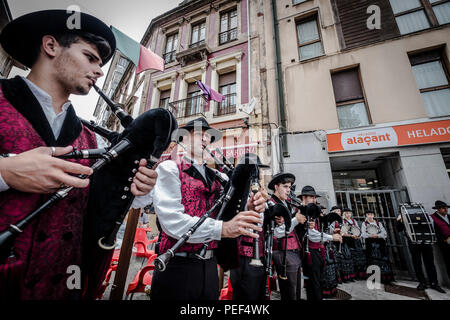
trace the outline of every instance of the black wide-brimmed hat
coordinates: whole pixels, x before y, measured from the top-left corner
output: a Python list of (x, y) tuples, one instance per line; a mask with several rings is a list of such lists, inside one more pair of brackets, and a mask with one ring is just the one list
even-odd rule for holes
[(274, 188), (276, 184), (280, 183), (283, 179), (292, 179), (292, 185), (295, 181), (295, 177), (293, 174), (289, 173), (279, 173), (275, 175), (270, 182), (269, 181), (268, 188), (271, 190), (275, 190)]
[(207, 130), (211, 137), (210, 143), (212, 143), (221, 139), (222, 135), (222, 133), (218, 130), (210, 126), (205, 118), (201, 117), (197, 118), (188, 122), (183, 126), (174, 131), (175, 139), (172, 139), (179, 142), (183, 141), (183, 135), (187, 134), (186, 133), (186, 130), (190, 132), (190, 131), (198, 129), (201, 130)]
[(449, 208), (450, 206), (449, 206), (444, 202), (440, 200), (436, 200), (438, 201), (435, 201), (435, 206), (431, 208), (434, 209), (445, 208)]
[(245, 163), (253, 164), (257, 164), (259, 168), (265, 169), (270, 168), (270, 166), (262, 163), (258, 155), (257, 155), (253, 153), (246, 153), (242, 159), (241, 158), (240, 163), (244, 162)]
[[(115, 52), (116, 46), (116, 41), (113, 32), (107, 25), (97, 18), (86, 13), (61, 10), (44, 10), (30, 13), (17, 18), (8, 23), (3, 29), (0, 35), (0, 43), (5, 51), (13, 58), (24, 65), (30, 68), (36, 58), (36, 51), (29, 48), (40, 45), (43, 36), (48, 35), (56, 35), (66, 33), (75, 33), (86, 32), (104, 38), (109, 44), (111, 48), (111, 52), (106, 56), (102, 56), (102, 65), (106, 64)], [(79, 21), (79, 29), (75, 29), (78, 27), (77, 21)]]
[(331, 212), (335, 210), (338, 209), (342, 211), (342, 208), (338, 206), (334, 206), (330, 209), (330, 213)]
[(351, 209), (347, 208), (343, 208), (342, 212), (352, 212), (353, 214), (353, 211)]
[(321, 197), (320, 195), (316, 194), (316, 193), (315, 189), (311, 186), (307, 185), (302, 188), (300, 196), (310, 196)]

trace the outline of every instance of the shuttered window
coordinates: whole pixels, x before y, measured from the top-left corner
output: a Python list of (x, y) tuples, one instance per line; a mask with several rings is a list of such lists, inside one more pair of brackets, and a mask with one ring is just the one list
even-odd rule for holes
[(370, 123), (363, 91), (360, 80), (359, 68), (355, 68), (333, 73), (331, 74), (336, 103), (340, 129), (351, 128), (370, 125)]

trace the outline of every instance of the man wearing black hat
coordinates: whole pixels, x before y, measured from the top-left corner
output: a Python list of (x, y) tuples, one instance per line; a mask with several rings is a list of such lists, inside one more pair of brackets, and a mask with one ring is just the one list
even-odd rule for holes
[(300, 196), (305, 209), (306, 216), (309, 222), (313, 223), (313, 228), (308, 228), (307, 239), (307, 248), (305, 248), (305, 257), (303, 271), (308, 278), (305, 284), (308, 300), (322, 300), (322, 289), (321, 287), (323, 271), (325, 260), (325, 248), (323, 244), (324, 241), (341, 241), (342, 237), (338, 234), (328, 235), (321, 228), (320, 218), (321, 210), (320, 206), (316, 204), (317, 198), (321, 196), (317, 194), (312, 186), (303, 186)]
[[(292, 216), (289, 230), (287, 230), (283, 221), (285, 220), (279, 217), (275, 218), (278, 225), (275, 229), (274, 235), (273, 254), (273, 259), (278, 277), (278, 281), (280, 289), (281, 300), (300, 300), (301, 296), (301, 260), (300, 255), (301, 241), (294, 229), (299, 224), (303, 225), (306, 221), (306, 217), (300, 213), (298, 209), (292, 207), (289, 201), (289, 197), (292, 185), (295, 181), (295, 176), (290, 173), (277, 173), (268, 184), (268, 188), (274, 191), (274, 193), (269, 201), (269, 205), (274, 205), (279, 202), (287, 207)], [(284, 262), (284, 254), (286, 254), (286, 259)]]
[[(179, 143), (186, 151), (186, 156), (172, 156), (172, 159), (160, 163), (156, 170), (158, 174), (158, 180), (153, 191), (154, 199), (153, 203), (161, 229), (157, 245), (158, 254), (161, 255), (171, 248), (177, 241), (184, 234), (212, 207), (221, 194), (221, 185), (219, 175), (224, 179), (229, 179), (226, 175), (206, 166), (204, 155), (205, 147), (221, 138), (221, 132), (209, 126), (205, 118), (199, 118), (188, 122), (185, 126), (178, 129)], [(258, 235), (249, 229), (260, 231), (263, 229), (255, 225), (262, 223), (260, 214), (265, 208), (265, 201), (260, 191), (249, 199), (248, 204), (249, 211), (240, 212), (231, 220), (226, 222), (214, 219), (217, 212), (206, 219), (190, 237), (187, 242), (180, 247), (168, 264), (165, 271), (154, 270), (150, 296), (152, 300), (217, 300), (219, 296), (219, 283), (215, 250), (217, 246), (217, 241), (223, 238), (235, 238), (242, 235), (257, 239)], [(205, 242), (210, 242), (204, 259), (199, 259), (197, 255)]]
[(448, 210), (449, 206), (443, 201), (437, 200), (433, 209), (437, 210), (431, 215), (433, 221), (437, 239), (437, 244), (443, 256), (447, 271), (448, 276), (450, 279), (450, 226), (448, 214)]
[[(408, 246), (411, 253), (414, 269), (419, 283), (417, 287), (418, 290), (424, 290), (428, 287), (423, 270), (422, 265), (422, 259), (425, 267), (429, 283), (431, 288), (441, 293), (446, 293), (438, 284), (437, 273), (434, 263), (434, 259), (433, 248), (431, 244), (423, 243), (412, 243), (411, 239), (407, 236)], [(401, 214), (397, 217), (396, 224), (396, 229), (400, 232), (405, 230), (405, 226)]]
[[(78, 174), (90, 175), (92, 160), (65, 161), (54, 157), (72, 151), (74, 147), (81, 149), (97, 148), (99, 143), (95, 134), (83, 125), (77, 117), (69, 99), (70, 94), (86, 95), (103, 72), (100, 67), (110, 59), (115, 51), (115, 38), (109, 27), (95, 17), (82, 13), (78, 15), (80, 28), (69, 29), (72, 14), (62, 10), (47, 10), (27, 14), (12, 21), (4, 27), (0, 36), (0, 43), (8, 54), (32, 70), (26, 78), (19, 77), (0, 81), (0, 154), (19, 154), (14, 157), (0, 158), (0, 232), (41, 205), (46, 193), (53, 193), (65, 186), (76, 187), (65, 199), (60, 201), (21, 232), (14, 244), (14, 256), (0, 263), (0, 295), (5, 294), (10, 298), (31, 299), (58, 299), (81, 298), (81, 289), (69, 290), (66, 284), (67, 268), (72, 265), (80, 266), (82, 258), (82, 236), (88, 196), (94, 198), (98, 195), (89, 195), (89, 180), (76, 178)], [(131, 186), (131, 193), (136, 196), (147, 195), (155, 183), (156, 171), (145, 168), (146, 160), (142, 159)], [(88, 283), (97, 286), (102, 279), (90, 278)]]

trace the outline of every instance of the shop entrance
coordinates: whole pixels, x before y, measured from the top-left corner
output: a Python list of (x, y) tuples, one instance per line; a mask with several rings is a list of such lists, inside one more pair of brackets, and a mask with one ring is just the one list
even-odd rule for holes
[(396, 176), (400, 167), (399, 157), (397, 153), (373, 153), (365, 155), (343, 156), (330, 159), (337, 205), (349, 208), (353, 211), (353, 215), (360, 225), (365, 221), (365, 211), (372, 210), (375, 214), (375, 219), (383, 223), (387, 232), (387, 247), (390, 260), (393, 264), (395, 274), (397, 278), (413, 279), (415, 277), (411, 257), (407, 245), (405, 237), (396, 230), (395, 222), (399, 212), (399, 204), (409, 202), (409, 198), (406, 188), (402, 182), (400, 175)]

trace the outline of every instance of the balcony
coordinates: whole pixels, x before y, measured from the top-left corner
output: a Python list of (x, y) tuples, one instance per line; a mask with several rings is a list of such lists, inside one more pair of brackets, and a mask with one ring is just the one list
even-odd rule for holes
[(219, 33), (219, 45), (221, 45), (232, 41), (237, 40), (237, 28), (234, 28), (227, 31)]
[(164, 62), (167, 64), (172, 62), (175, 61), (175, 57), (176, 51), (172, 51), (170, 52), (164, 53), (163, 56)]
[(185, 99), (172, 102), (169, 103), (169, 107), (167, 109), (173, 113), (177, 118), (184, 118), (189, 117), (195, 115), (204, 115), (205, 106), (207, 102), (203, 95), (197, 95), (192, 97)]
[(236, 113), (236, 93), (232, 93), (232, 94), (225, 95), (225, 100), (221, 101), (223, 102), (218, 103), (216, 108), (214, 111), (214, 116), (220, 116), (232, 114)]
[(211, 51), (211, 50), (204, 40), (194, 43), (190, 44), (188, 49), (186, 49), (177, 53), (176, 54), (176, 58), (181, 65), (182, 66), (184, 66), (192, 62), (200, 61), (202, 60), (206, 60), (209, 53), (210, 55)]

